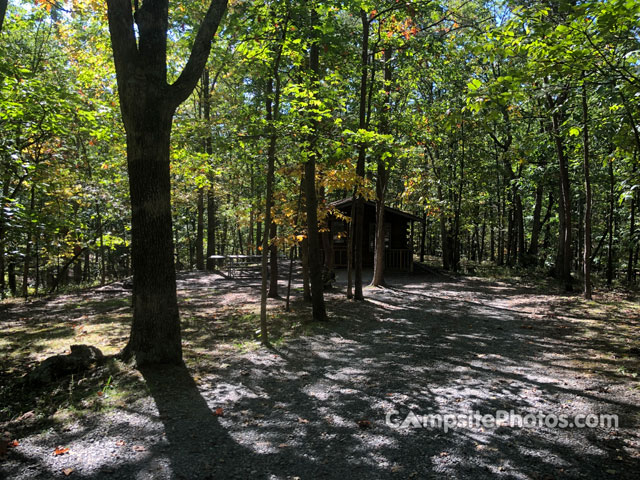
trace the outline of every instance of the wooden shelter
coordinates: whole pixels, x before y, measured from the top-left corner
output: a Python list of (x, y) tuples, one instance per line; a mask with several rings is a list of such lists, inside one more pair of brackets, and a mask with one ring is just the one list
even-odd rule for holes
[[(385, 207), (384, 219), (385, 239), (385, 269), (399, 271), (413, 271), (413, 222), (422, 220), (418, 217), (409, 213), (390, 207)], [(333, 250), (333, 268), (347, 268), (347, 238), (348, 222), (334, 216), (329, 218), (330, 230), (330, 235), (326, 235), (323, 245), (323, 250)], [(362, 245), (363, 259), (363, 267), (372, 267), (374, 262), (376, 220), (376, 206), (374, 201), (365, 201), (364, 206), (363, 241)], [(352, 201), (351, 197), (329, 204), (346, 217), (351, 217)]]

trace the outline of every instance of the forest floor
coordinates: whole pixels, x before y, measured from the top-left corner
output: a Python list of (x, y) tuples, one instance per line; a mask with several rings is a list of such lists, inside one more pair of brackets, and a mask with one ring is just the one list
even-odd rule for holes
[[(296, 299), (289, 314), (283, 311), (283, 300), (270, 300), (272, 349), (263, 348), (254, 340), (258, 321), (259, 293), (258, 280), (229, 280), (214, 274), (181, 274), (178, 281), (186, 367), (138, 371), (114, 359), (78, 377), (42, 387), (30, 386), (23, 377), (41, 359), (66, 350), (73, 344), (92, 344), (107, 354), (114, 354), (125, 344), (130, 324), (130, 292), (114, 285), (29, 301), (8, 301), (0, 304), (0, 433), (7, 439), (0, 446), (0, 478), (19, 479), (82, 478), (89, 479), (222, 479), (467, 478), (544, 479), (567, 478), (636, 478), (640, 467), (640, 309), (637, 299), (619, 293), (597, 294), (593, 302), (524, 282), (428, 274), (388, 276), (388, 288), (366, 288), (364, 303), (345, 300), (343, 284), (327, 295), (330, 320), (323, 324), (311, 323), (309, 306)], [(500, 409), (525, 414), (566, 415), (571, 421), (584, 414), (618, 414), (619, 427), (551, 428), (546, 424), (523, 428), (501, 425), (457, 425), (454, 429), (398, 427), (384, 423), (387, 412), (398, 411), (391, 420), (401, 420), (408, 414), (492, 414)]]

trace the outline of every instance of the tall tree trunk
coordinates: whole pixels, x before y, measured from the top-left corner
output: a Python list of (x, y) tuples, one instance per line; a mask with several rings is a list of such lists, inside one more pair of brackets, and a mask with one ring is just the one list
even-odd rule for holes
[[(388, 174), (386, 164), (386, 158), (382, 154), (378, 157), (377, 164), (376, 201), (376, 221), (375, 244), (374, 269), (371, 286), (379, 286), (384, 285), (385, 255), (385, 217), (384, 213), (385, 207), (385, 196), (387, 188), (388, 178)], [(379, 130), (383, 134), (389, 134), (389, 118), (391, 107), (391, 84), (392, 76), (390, 63), (392, 51), (391, 47), (386, 47), (384, 53), (384, 88), (386, 101), (381, 113), (381, 118)]]
[(615, 211), (614, 208), (615, 204), (614, 197), (614, 192), (615, 180), (613, 170), (613, 163), (610, 158), (608, 161), (608, 170), (610, 183), (609, 196), (608, 234), (607, 268), (606, 272), (607, 280), (607, 285), (611, 286), (613, 281), (614, 272), (613, 257), (613, 245), (614, 223), (614, 215)]
[(100, 238), (99, 244), (100, 258), (101, 283), (103, 286), (106, 282), (106, 264), (105, 260), (104, 237), (104, 227), (103, 220), (100, 207), (100, 204), (97, 204), (97, 212), (98, 226)]
[[(362, 280), (362, 271), (364, 230), (364, 199), (360, 192), (356, 192), (356, 200), (352, 207), (352, 222), (355, 215), (354, 234), (354, 251), (355, 273), (354, 298), (357, 300), (364, 300)], [(361, 71), (360, 88), (359, 111), (359, 129), (363, 130), (367, 128), (367, 120), (366, 116), (367, 106), (369, 42), (369, 32), (370, 26), (369, 19), (369, 15), (364, 9), (360, 9), (360, 15), (362, 26), (361, 49)], [(360, 142), (358, 149), (358, 157), (356, 167), (356, 174), (360, 181), (364, 182), (366, 158), (366, 143)]]
[(592, 298), (591, 269), (591, 224), (592, 196), (590, 175), (590, 171), (588, 119), (587, 94), (585, 80), (583, 71), (582, 100), (583, 128), (583, 163), (584, 175), (585, 197), (584, 220), (584, 238), (583, 261), (583, 282), (584, 296), (587, 300)]
[(199, 81), (209, 56), (211, 42), (226, 8), (227, 0), (212, 0), (194, 40), (189, 59), (173, 85), (167, 85), (167, 54), (168, 0), (145, 1), (141, 5), (134, 3), (134, 13), (130, 0), (107, 0), (108, 18), (120, 103), (127, 141), (127, 157), (132, 211), (131, 252), (133, 271), (133, 319), (129, 341), (123, 352), (123, 358), (134, 358), (139, 366), (146, 364), (182, 364), (180, 325), (176, 293), (176, 283), (172, 231), (170, 169), (170, 138), (173, 114), (178, 106), (187, 99)]
[(6, 177), (2, 189), (2, 196), (0, 199), (0, 298), (5, 298), (6, 281), (5, 278), (6, 252), (5, 239), (6, 232), (5, 221), (5, 212), (8, 208), (9, 184), (9, 179)]
[[(310, 283), (309, 266), (309, 256), (308, 239), (306, 236), (302, 241), (300, 246), (302, 269), (303, 295), (303, 300), (306, 302), (311, 302), (312, 299)], [(303, 180), (304, 183), (304, 177)]]
[(31, 233), (27, 231), (27, 236), (25, 252), (23, 267), (22, 290), (22, 295), (26, 300), (28, 296), (28, 284), (30, 268), (31, 247), (32, 245), (31, 237)]
[(498, 148), (496, 142), (495, 149), (496, 177), (497, 217), (497, 265), (501, 267), (504, 263), (504, 239), (503, 241), (504, 233), (503, 229), (504, 223), (504, 212), (505, 208), (504, 201), (504, 196), (502, 192), (502, 184), (500, 172), (499, 155)]
[[(318, 152), (316, 146), (318, 134), (319, 122), (313, 119), (312, 124), (312, 131), (306, 161), (304, 165), (306, 206), (307, 219), (309, 276), (311, 285), (312, 307), (312, 316), (315, 321), (323, 321), (327, 320), (324, 299), (324, 286), (322, 278), (322, 268), (320, 262), (320, 241), (318, 225), (318, 206), (316, 190), (316, 159)], [(310, 48), (309, 65), (314, 82), (319, 82), (319, 51), (318, 38), (314, 38)], [(311, 9), (311, 26), (317, 25), (317, 10)]]
[[(31, 252), (33, 237), (32, 221), (30, 222), (27, 228), (26, 241), (26, 245), (23, 270), (22, 295), (27, 300), (28, 294), (28, 283), (30, 270)], [(35, 209), (35, 183), (31, 187), (30, 195), (29, 212), (28, 218), (31, 219)]]
[(197, 214), (196, 237), (195, 245), (196, 269), (201, 271), (205, 269), (204, 256), (204, 192), (203, 188), (199, 188), (197, 194)]
[(425, 257), (426, 239), (426, 235), (427, 231), (426, 227), (427, 220), (426, 209), (424, 209), (422, 217), (421, 233), (420, 250), (420, 262), (423, 263)]
[(15, 267), (15, 261), (12, 259), (10, 259), (8, 265), (8, 281), (10, 293), (12, 297), (17, 297), (17, 287)]
[(535, 264), (537, 258), (539, 246), (539, 240), (541, 228), (541, 219), (542, 205), (544, 194), (543, 183), (540, 181), (536, 187), (534, 208), (532, 222), (531, 238), (528, 251), (529, 260), (526, 262), (528, 265)]
[[(127, 134), (127, 144), (132, 212), (132, 247), (131, 252), (133, 272), (133, 321), (130, 339), (123, 353), (125, 357), (134, 356), (139, 366), (148, 363), (181, 363), (182, 357), (180, 326), (176, 293), (175, 267), (173, 253), (172, 222), (170, 199), (169, 147), (171, 124), (171, 113), (162, 111), (152, 115), (144, 115), (139, 124), (129, 128), (135, 133)], [(140, 110), (152, 111), (154, 102)]]
[(554, 101), (547, 97), (548, 107), (552, 110), (551, 117), (552, 121), (550, 133), (555, 146), (559, 164), (560, 176), (559, 180), (560, 188), (559, 213), (560, 213), (560, 226), (558, 244), (558, 261), (556, 267), (557, 276), (564, 285), (565, 291), (572, 291), (571, 262), (573, 257), (571, 237), (572, 233), (572, 220), (570, 183), (568, 165), (568, 161), (560, 130), (562, 122), (561, 115), (557, 110), (566, 99), (567, 94), (565, 90), (558, 100)]
[[(207, 234), (206, 259), (204, 259), (205, 266), (207, 271), (213, 271), (215, 268), (215, 261), (211, 258), (216, 252), (216, 208), (215, 199), (214, 180), (213, 175), (209, 178), (210, 184), (207, 190)], [(209, 73), (209, 69), (205, 66), (202, 76), (202, 95), (203, 117), (205, 122), (207, 134), (204, 139), (205, 151), (210, 162), (213, 154), (213, 145), (210, 126), (211, 122), (211, 93), (212, 85)]]
[[(254, 242), (255, 209), (255, 205), (252, 200), (250, 207), (249, 218), (249, 232), (248, 236), (249, 250), (249, 255), (257, 255), (257, 248), (259, 244)], [(252, 162), (250, 165), (250, 198), (255, 199), (256, 197), (254, 165)]]
[[(276, 56), (274, 61), (272, 73), (267, 82), (265, 101), (266, 120), (269, 131), (269, 143), (267, 155), (267, 173), (264, 224), (264, 235), (262, 239), (261, 288), (261, 298), (260, 319), (261, 341), (265, 346), (269, 344), (267, 320), (267, 296), (277, 296), (277, 249), (274, 256), (274, 250), (269, 248), (270, 238), (275, 240), (276, 232), (271, 213), (273, 202), (273, 188), (275, 173), (275, 166), (277, 142), (278, 138), (275, 123), (278, 119), (280, 107), (280, 65), (282, 50), (286, 38), (288, 18), (283, 27), (281, 41), (278, 45)], [(268, 255), (271, 250), (271, 290), (267, 292), (268, 272)], [(260, 224), (257, 229), (260, 230)]]
[(211, 258), (215, 253), (216, 216), (215, 201), (214, 194), (211, 187), (207, 192), (207, 233), (206, 264), (207, 271), (213, 271), (215, 268), (215, 261)]
[(449, 238), (447, 226), (446, 213), (445, 209), (443, 205), (444, 200), (441, 183), (437, 183), (437, 193), (440, 205), (441, 205), (439, 219), (441, 243), (443, 269), (448, 271), (451, 267), (450, 262), (450, 253)]
[(456, 194), (456, 200), (454, 216), (454, 231), (453, 254), (453, 260), (452, 265), (454, 273), (455, 272), (459, 271), (461, 256), (460, 234), (461, 220), (461, 206), (464, 182), (465, 164), (465, 148), (464, 125), (464, 118), (461, 122), (461, 146), (460, 171), (458, 185), (458, 190)]
[(494, 225), (490, 225), (490, 242), (489, 240), (490, 246), (490, 260), (491, 262), (495, 262), (496, 257), (495, 256), (495, 227)]
[[(268, 271), (269, 239), (269, 228), (265, 228), (262, 241), (261, 284), (261, 300), (260, 319), (261, 341), (263, 345), (268, 345), (269, 341), (267, 321), (267, 303)], [(271, 225), (271, 211), (273, 199), (273, 188), (276, 140), (276, 136), (272, 134), (269, 147), (266, 184), (264, 225)], [(273, 120), (271, 111), (272, 107), (270, 94), (267, 101), (267, 108), (269, 120)], [(270, 154), (273, 149), (274, 155)], [(273, 129), (273, 124), (269, 126)]]
[[(329, 218), (325, 216), (325, 221), (323, 225), (324, 232), (321, 233), (321, 238), (324, 254), (323, 270), (325, 277), (325, 282), (333, 278), (334, 274), (334, 261), (333, 234), (331, 222)], [(326, 202), (325, 191), (324, 187), (320, 187), (320, 196), (319, 201), (323, 204)]]
[[(80, 284), (82, 281), (82, 261), (79, 255), (78, 258), (74, 263), (73, 270), (73, 280), (75, 284)], [(25, 272), (23, 272), (23, 282), (28, 279), (29, 260), (25, 253), (25, 263), (24, 261)], [(76, 244), (74, 247), (74, 255), (83, 250), (80, 244)], [(30, 255), (30, 241), (27, 245), (27, 250)], [(23, 297), (24, 295), (24, 286), (23, 284)]]
[(35, 284), (34, 295), (37, 296), (39, 291), (39, 285), (41, 281), (40, 269), (39, 240), (39, 236), (35, 234)]
[(277, 231), (277, 225), (272, 220), (269, 232), (270, 243), (269, 250), (270, 255), (269, 264), (269, 276), (270, 280), (268, 294), (269, 298), (279, 298), (278, 289), (278, 251), (276, 243)]
[(236, 223), (236, 227), (238, 238), (238, 251), (240, 255), (244, 255), (245, 253), (245, 246), (244, 239), (240, 223), (238, 223), (240, 222)]
[[(83, 278), (82, 277), (83, 282), (87, 283), (91, 281), (91, 252), (88, 248), (84, 253), (84, 257)], [(37, 257), (37, 251), (36, 253), (36, 259)]]
[[(627, 282), (631, 284), (635, 279), (633, 260), (634, 256), (634, 248), (636, 243), (635, 238), (635, 228), (636, 198), (636, 192), (632, 192), (630, 209), (629, 232), (629, 247), (627, 269)], [(637, 148), (634, 154), (634, 162), (633, 173), (635, 174), (637, 165), (636, 161), (637, 157)]]

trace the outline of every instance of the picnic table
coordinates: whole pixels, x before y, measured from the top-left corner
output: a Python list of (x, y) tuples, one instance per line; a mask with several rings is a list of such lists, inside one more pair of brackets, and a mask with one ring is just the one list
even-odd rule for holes
[(214, 255), (207, 257), (213, 260), (215, 264), (220, 266), (220, 273), (224, 274), (225, 269), (227, 278), (236, 278), (244, 276), (251, 276), (258, 272), (260, 267), (262, 257), (259, 255)]

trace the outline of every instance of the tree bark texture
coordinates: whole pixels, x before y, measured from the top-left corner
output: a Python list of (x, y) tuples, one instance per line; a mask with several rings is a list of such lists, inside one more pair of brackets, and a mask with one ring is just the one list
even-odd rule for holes
[(190, 95), (200, 78), (209, 55), (212, 40), (226, 7), (226, 0), (213, 0), (198, 31), (188, 60), (182, 72), (174, 84), (168, 85), (166, 75), (168, 12), (168, 0), (145, 0), (139, 7), (128, 0), (107, 0), (109, 27), (116, 71), (121, 110), (126, 133), (128, 170), (132, 213), (131, 250), (133, 273), (133, 318), (130, 339), (123, 352), (124, 358), (133, 358), (139, 366), (147, 364), (182, 364), (181, 332), (177, 302), (170, 196), (170, 139), (173, 115), (177, 107)]

